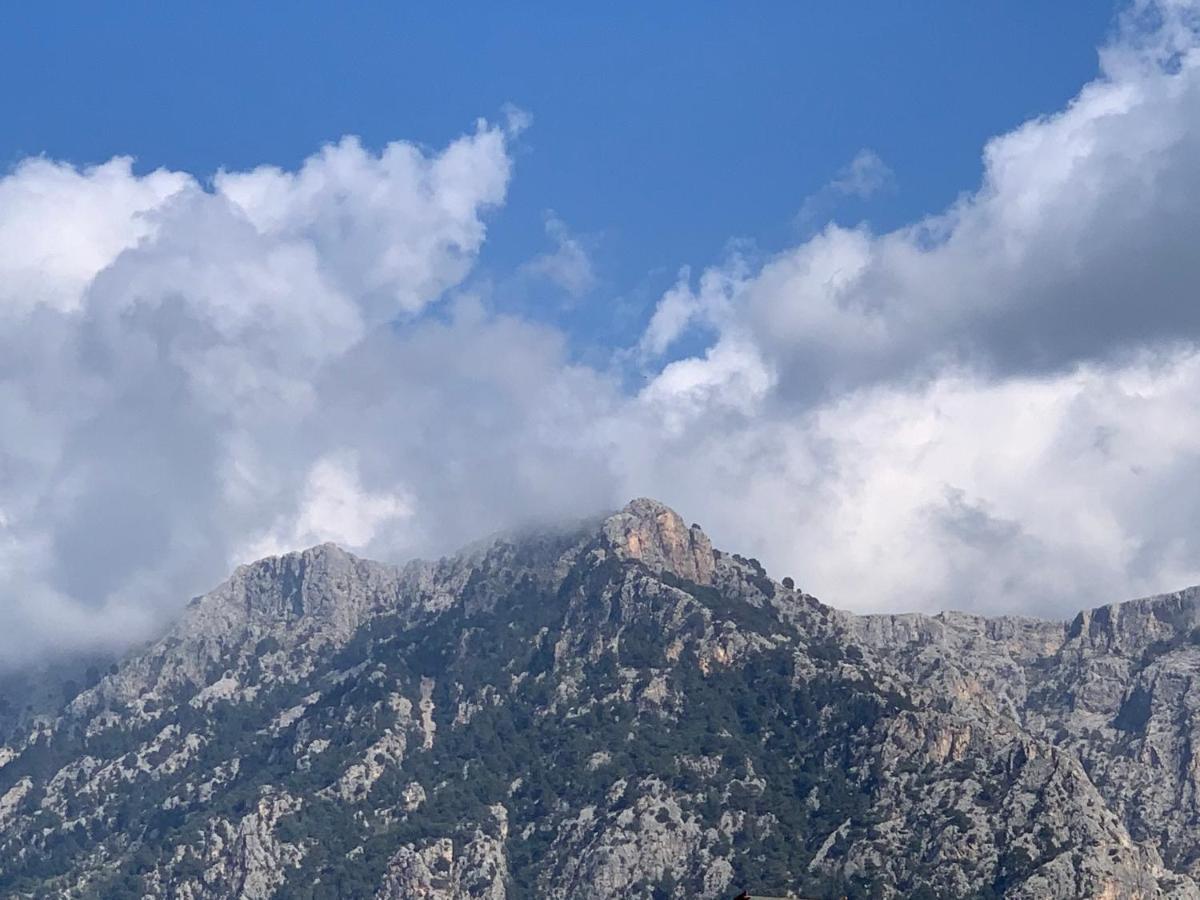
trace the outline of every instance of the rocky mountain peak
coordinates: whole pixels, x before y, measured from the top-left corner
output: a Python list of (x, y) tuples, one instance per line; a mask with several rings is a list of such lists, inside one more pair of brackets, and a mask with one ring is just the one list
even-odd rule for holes
[(395, 570), (385, 565), (361, 559), (332, 543), (323, 543), (303, 550), (266, 558), (239, 567), (223, 585), (197, 601), (195, 616), (219, 612), (242, 619), (276, 625), (310, 617), (337, 618), (345, 606), (359, 600), (357, 592), (349, 589), (352, 584), (376, 585), (381, 581), (395, 580)]
[(498, 536), (443, 559), (397, 567), (362, 560), (330, 543), (239, 567), (223, 585), (193, 603), (170, 634), (87, 677), (95, 683), (0, 744), (0, 896), (19, 898), (392, 898), (642, 897), (716, 900), (746, 890), (791, 897), (1164, 898), (1200, 900), (1200, 770), (1193, 747), (1199, 733), (1200, 592), (1195, 589), (1082, 613), (1072, 624), (963, 614), (852, 616), (773, 581), (756, 560), (716, 552), (702, 530), (659, 501), (641, 497), (607, 518)]
[(666, 571), (698, 584), (707, 585), (712, 584), (715, 566), (711, 541), (697, 525), (688, 527), (680, 515), (661, 502), (647, 498), (637, 498), (603, 522), (602, 535), (607, 546), (620, 557), (640, 561), (656, 572)]

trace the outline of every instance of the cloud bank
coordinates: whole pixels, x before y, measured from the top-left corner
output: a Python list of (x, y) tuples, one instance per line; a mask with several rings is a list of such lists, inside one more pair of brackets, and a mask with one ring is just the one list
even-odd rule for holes
[[(0, 655), (10, 662), (52, 650), (126, 641), (152, 632), (191, 595), (215, 584), (236, 561), (329, 539), (385, 560), (439, 552), (504, 526), (592, 513), (639, 494), (656, 495), (706, 526), (718, 544), (753, 554), (833, 604), (858, 610), (959, 608), (1044, 615), (1200, 581), (1200, 247), (1200, 45), (1197, 3), (1167, 0), (1134, 4), (1102, 55), (1100, 72), (1066, 108), (992, 139), (984, 149), (983, 182), (948, 210), (889, 233), (834, 224), (760, 264), (736, 256), (681, 280), (663, 296), (636, 347), (616, 348), (604, 369), (578, 362), (557, 328), (495, 311), (470, 279), (490, 211), (502, 205), (512, 172), (512, 126), (484, 124), (436, 153), (399, 141), (375, 154), (350, 137), (319, 151), (293, 172), (270, 167), (200, 179), (177, 171), (136, 175), (128, 158), (85, 169), (37, 158), (0, 177)], [(553, 249), (524, 268), (584, 302), (602, 303), (587, 252), (558, 219), (548, 220)], [(843, 172), (843, 192), (877, 190), (887, 168), (864, 155)]]

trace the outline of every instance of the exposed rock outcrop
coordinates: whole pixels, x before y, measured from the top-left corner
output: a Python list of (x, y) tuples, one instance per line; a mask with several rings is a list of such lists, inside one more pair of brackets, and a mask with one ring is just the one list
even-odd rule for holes
[(411, 845), (401, 846), (389, 861), (383, 885), (376, 895), (377, 900), (452, 900), (467, 897), (483, 900), (505, 900), (508, 871), (504, 848), (507, 837), (507, 815), (503, 806), (496, 805), (489, 810), (492, 821), (487, 823), (488, 831), (479, 830), (456, 851), (455, 842), (449, 838), (441, 838), (419, 849)]
[(603, 536), (608, 546), (620, 557), (640, 561), (656, 572), (666, 571), (698, 584), (707, 585), (712, 583), (715, 566), (711, 542), (698, 526), (687, 527), (678, 513), (657, 501), (642, 498), (633, 501), (620, 512), (606, 519), (603, 526)]
[(660, 503), (640, 499), (606, 519), (571, 529), (498, 538), (443, 560), (392, 567), (361, 560), (329, 544), (242, 567), (223, 585), (190, 605), (170, 634), (130, 655), (53, 713), (26, 717), (0, 754), (0, 896), (41, 898), (488, 898), (721, 898), (747, 887), (784, 897), (1200, 898), (1200, 590), (1085, 611), (1068, 624), (956, 614), (851, 617), (769, 577), (756, 560), (714, 551), (706, 535)]

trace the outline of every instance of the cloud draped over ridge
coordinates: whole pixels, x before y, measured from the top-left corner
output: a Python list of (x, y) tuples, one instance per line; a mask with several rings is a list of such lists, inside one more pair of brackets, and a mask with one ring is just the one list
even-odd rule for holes
[[(398, 142), (374, 154), (349, 138), (318, 152), (293, 173), (269, 167), (217, 175), (207, 187), (183, 172), (135, 174), (125, 158), (87, 169), (35, 158), (0, 180), (0, 658), (143, 635), (238, 561), (330, 538), (382, 559), (442, 551), (506, 525), (590, 513), (638, 494), (656, 495), (707, 526), (718, 544), (751, 553), (834, 604), (860, 609), (964, 608), (1060, 615), (1082, 606), (1200, 581), (1200, 303), (1200, 67), (1194, 2), (1135, 3), (1101, 58), (1101, 73), (1066, 107), (989, 141), (982, 184), (946, 211), (890, 233), (833, 225), (758, 266), (737, 257), (681, 280), (662, 298), (634, 352), (619, 347), (604, 371), (573, 361), (567, 337), (551, 326), (492, 312), (466, 279), (484, 239), (487, 211), (502, 203), (512, 170), (507, 130), (485, 124), (435, 154)], [(526, 265), (577, 294), (594, 282), (591, 261), (558, 222), (555, 251)], [(684, 335), (707, 337), (697, 356), (672, 355)], [(630, 392), (626, 365), (645, 375)]]
[(327, 535), (358, 544), (411, 512), (402, 486), (367, 497), (354, 440), (322, 432), (321, 375), (399, 317), (412, 317), (464, 279), (485, 237), (483, 214), (503, 201), (511, 170), (505, 129), (484, 124), (433, 156), (407, 143), (393, 143), (375, 155), (350, 138), (319, 151), (293, 173), (267, 167), (244, 173), (220, 172), (208, 190), (190, 175), (161, 171), (135, 176), (128, 158), (83, 170), (41, 159), (21, 163), (0, 185), (0, 506), (0, 657), (55, 641), (67, 645), (146, 632), (161, 610), (176, 608), (182, 591), (201, 590), (250, 547)]

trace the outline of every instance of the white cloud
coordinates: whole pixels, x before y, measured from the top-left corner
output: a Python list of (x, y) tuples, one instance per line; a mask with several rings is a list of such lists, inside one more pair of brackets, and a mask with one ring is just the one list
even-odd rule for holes
[[(983, 185), (943, 214), (885, 235), (833, 225), (750, 272), (741, 261), (704, 272), (699, 283), (721, 284), (718, 303), (682, 284), (665, 295), (643, 338), (643, 349), (661, 352), (692, 323), (705, 320), (718, 334), (704, 356), (673, 362), (644, 389), (643, 396), (680, 395), (672, 411), (658, 417), (674, 425), (666, 465), (626, 464), (637, 490), (657, 490), (708, 524), (727, 542), (739, 541), (835, 603), (862, 608), (972, 608), (1066, 614), (1076, 606), (1200, 581), (1187, 510), (1195, 508), (1197, 359), (1200, 309), (1193, 300), (1200, 275), (1194, 240), (1200, 229), (1200, 64), (1195, 3), (1142, 4), (1103, 56), (1103, 72), (1066, 108), (988, 142)], [(772, 374), (768, 391), (735, 390), (755, 402), (741, 418), (677, 385), (737, 384), (737, 370)]]
[(0, 316), (26, 315), (39, 304), (66, 311), (78, 310), (86, 287), (117, 255), (153, 232), (153, 223), (145, 214), (161, 206), (166, 199), (194, 184), (189, 176), (160, 170), (138, 179), (132, 175), (132, 159), (118, 157), (103, 165), (82, 169), (36, 157), (23, 162), (0, 184)]
[(578, 298), (586, 294), (594, 287), (596, 278), (591, 259), (581, 239), (571, 233), (566, 224), (553, 213), (547, 213), (545, 227), (546, 233), (556, 246), (552, 252), (539, 255), (521, 267), (522, 273), (528, 276), (544, 279), (556, 285), (572, 298)]
[(502, 201), (511, 168), (504, 130), (484, 125), (434, 155), (397, 142), (375, 155), (350, 138), (316, 153), (294, 174), (271, 169), (219, 174), (208, 192), (191, 176), (161, 171), (138, 177), (126, 159), (84, 170), (42, 160), (23, 163), (0, 180), (0, 504), (0, 543), (8, 563), (0, 574), (0, 656), (11, 659), (54, 645), (137, 635), (178, 602), (216, 582), (232, 555), (269, 536), (298, 541), (333, 539), (364, 546), (390, 535), (408, 513), (403, 479), (381, 480), (342, 451), (366, 455), (319, 424), (332, 413), (323, 405), (322, 373), (347, 359), (369, 336), (399, 316), (412, 316), (462, 280), (484, 238), (483, 213)]
[(659, 301), (639, 341), (638, 349), (643, 361), (652, 361), (664, 355), (690, 329), (703, 329), (717, 331), (737, 328), (736, 312), (740, 290), (748, 281), (748, 268), (741, 255), (734, 252), (723, 266), (707, 269), (701, 274), (695, 291), (691, 285), (691, 271), (686, 267), (682, 270), (676, 283)]
[(1019, 377), (995, 381), (952, 370), (919, 387), (881, 386), (857, 391), (802, 413), (760, 408), (748, 416), (709, 413), (662, 438), (651, 463), (635, 450), (629, 451), (627, 493), (655, 489), (708, 527), (718, 543), (752, 553), (833, 603), (862, 610), (955, 608), (1066, 615), (1076, 608), (1200, 581), (1200, 542), (1191, 520), (1200, 496), (1196, 476), (1200, 458), (1200, 353), (1193, 351), (1116, 368), (1086, 366), (1055, 377)]
[(350, 548), (364, 548), (374, 541), (382, 528), (410, 518), (414, 512), (411, 500), (406, 496), (395, 493), (372, 494), (364, 490), (360, 482), (356, 454), (348, 450), (320, 458), (309, 470), (300, 498), (299, 508), (293, 520), (279, 519), (269, 533), (236, 552), (233, 562), (279, 554), (325, 541), (331, 541)]
[(894, 186), (895, 177), (893, 172), (876, 152), (868, 148), (863, 148), (823, 187), (805, 199), (796, 217), (795, 223), (805, 229), (810, 229), (830, 216), (847, 197), (864, 201)]
[(218, 173), (214, 187), (266, 238), (288, 244), (295, 242), (319, 248), (323, 274), (332, 285), (363, 307), (369, 325), (387, 321), (398, 312), (416, 312), (465, 275), (484, 238), (485, 228), (479, 213), (502, 202), (510, 174), (505, 132), (481, 122), (475, 134), (459, 139), (432, 159), (412, 144), (396, 141), (374, 156), (352, 137), (322, 149), (294, 173), (266, 166), (247, 173)]
[(849, 163), (830, 184), (830, 188), (835, 192), (861, 199), (867, 199), (890, 185), (894, 178), (894, 173), (879, 156), (872, 150), (865, 148), (857, 153)]

